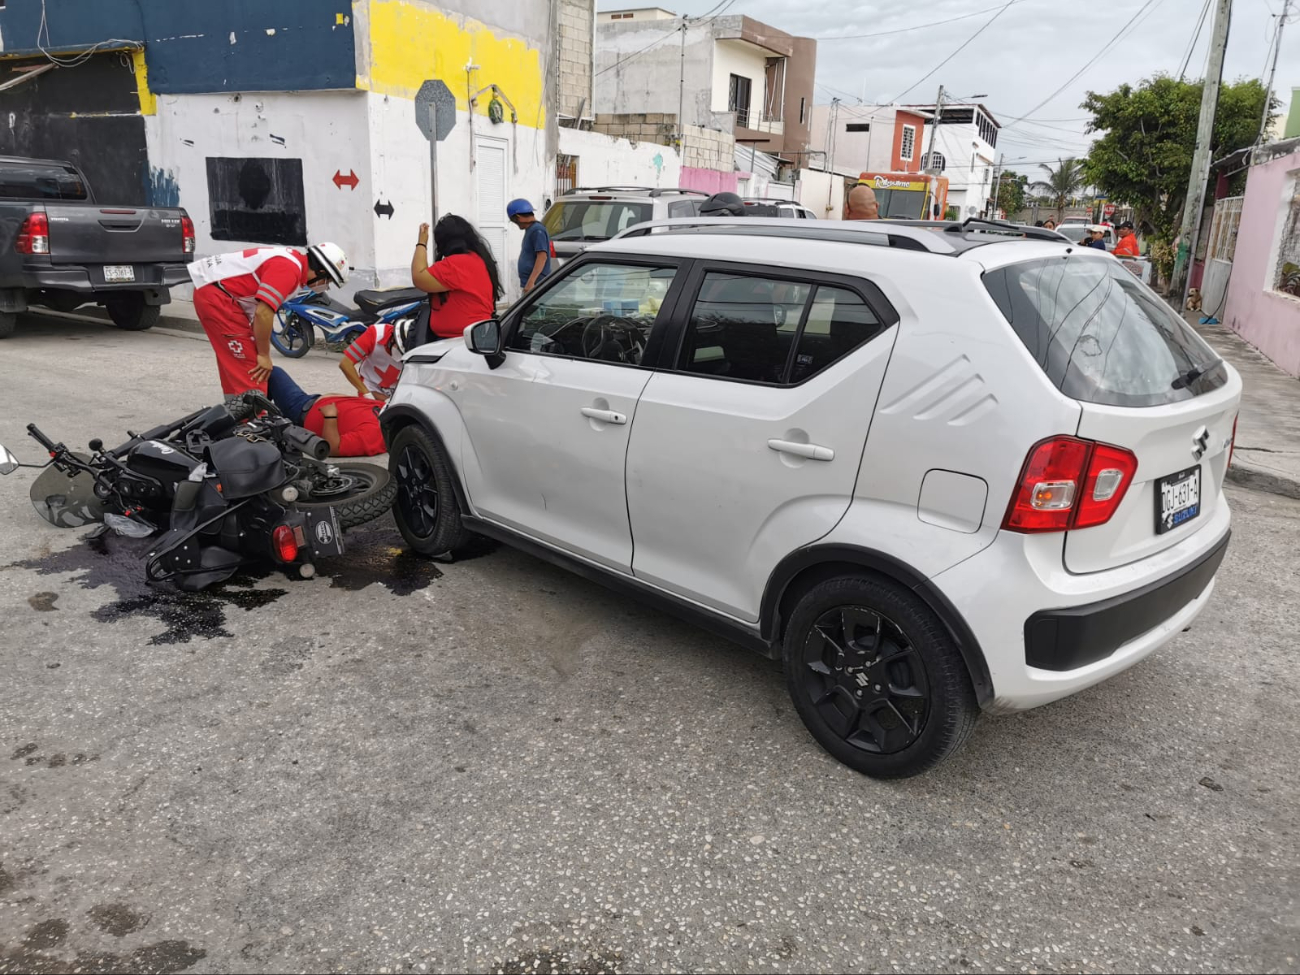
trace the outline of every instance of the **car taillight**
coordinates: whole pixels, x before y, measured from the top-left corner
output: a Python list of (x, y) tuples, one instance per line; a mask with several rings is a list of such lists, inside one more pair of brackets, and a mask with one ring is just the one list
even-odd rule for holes
[(280, 525), (275, 528), (272, 534), (272, 541), (275, 556), (282, 562), (289, 563), (296, 561), (300, 547), (294, 529), (286, 525)]
[(183, 239), (183, 254), (191, 254), (195, 253), (196, 241), (195, 227), (191, 218), (184, 214), (181, 219)]
[(49, 229), (47, 215), (43, 212), (34, 212), (25, 219), (19, 230), (15, 245), (16, 252), (23, 254), (47, 255), (50, 251), (49, 244)]
[(1237, 431), (1237, 427), (1239, 419), (1239, 413), (1234, 419), (1229, 454), (1228, 467), (1231, 467), (1232, 462), (1235, 451), (1235, 444)]
[(1104, 524), (1113, 516), (1136, 475), (1138, 459), (1127, 449), (1066, 436), (1060, 436), (1041, 442), (1031, 449), (1004, 519), (1003, 529), (1024, 533), (1055, 532)]

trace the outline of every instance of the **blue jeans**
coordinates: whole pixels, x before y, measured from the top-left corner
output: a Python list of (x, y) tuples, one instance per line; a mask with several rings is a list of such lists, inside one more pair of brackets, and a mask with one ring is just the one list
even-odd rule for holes
[(320, 394), (307, 394), (280, 366), (274, 366), (268, 379), (268, 396), (286, 417), (295, 423), (301, 425), (313, 404), (320, 398)]

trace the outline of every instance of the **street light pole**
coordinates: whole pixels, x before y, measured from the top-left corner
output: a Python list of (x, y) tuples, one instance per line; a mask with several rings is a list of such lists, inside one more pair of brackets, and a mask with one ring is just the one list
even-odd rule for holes
[(1214, 122), (1231, 14), (1232, 0), (1217, 0), (1208, 64), (1203, 89), (1196, 147), (1190, 174), (1173, 276), (1170, 285), (1170, 296), (1177, 296), (1179, 310), (1185, 305), (1190, 278), (1190, 265), (1194, 259), (1208, 178)]
[(683, 16), (682, 24), (680, 29), (682, 34), (679, 76), (679, 109), (677, 119), (678, 136), (677, 140), (678, 144), (677, 148), (684, 164), (685, 149), (684, 90), (685, 54), (688, 17)]

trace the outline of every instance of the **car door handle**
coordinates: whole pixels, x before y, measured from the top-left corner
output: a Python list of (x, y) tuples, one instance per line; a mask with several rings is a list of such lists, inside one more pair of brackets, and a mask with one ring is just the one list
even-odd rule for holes
[(773, 450), (812, 460), (825, 461), (833, 461), (835, 454), (831, 448), (814, 444), (793, 442), (777, 439), (769, 439), (766, 444)]
[(603, 422), (614, 424), (627, 424), (627, 419), (626, 415), (610, 410), (600, 409), (593, 407), (583, 407), (580, 412), (586, 417)]

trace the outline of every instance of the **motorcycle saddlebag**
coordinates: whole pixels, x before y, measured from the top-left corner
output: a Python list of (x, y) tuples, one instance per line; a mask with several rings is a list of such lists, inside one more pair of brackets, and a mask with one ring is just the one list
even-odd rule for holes
[(211, 471), (217, 475), (223, 496), (228, 502), (256, 495), (279, 487), (288, 480), (279, 448), (267, 441), (250, 441), (240, 436), (212, 442), (206, 449), (205, 458)]

